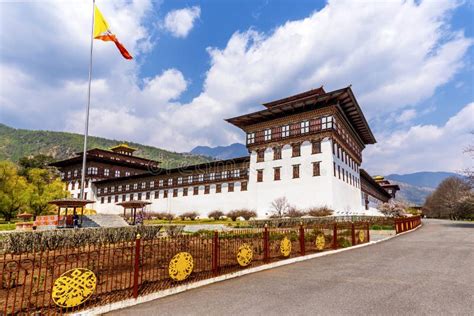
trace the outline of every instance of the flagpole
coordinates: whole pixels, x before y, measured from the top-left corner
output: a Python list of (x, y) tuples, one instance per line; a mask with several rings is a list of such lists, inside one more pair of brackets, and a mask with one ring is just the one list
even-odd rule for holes
[(88, 96), (86, 110), (85, 126), (84, 139), (83, 155), (82, 168), (81, 177), (80, 198), (85, 199), (84, 189), (85, 183), (86, 163), (87, 147), (87, 143), (89, 124), (90, 101), (91, 99), (91, 89), (92, 67), (93, 45), (94, 22), (95, 0), (93, 0), (92, 13), (91, 35), (90, 50), (89, 74), (88, 91)]

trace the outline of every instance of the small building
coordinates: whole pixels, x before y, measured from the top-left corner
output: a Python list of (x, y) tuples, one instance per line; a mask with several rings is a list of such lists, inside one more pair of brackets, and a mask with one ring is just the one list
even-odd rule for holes
[[(376, 141), (350, 86), (327, 93), (322, 87), (263, 104), (262, 110), (225, 120), (245, 132), (248, 156), (173, 169), (160, 168), (160, 162), (136, 157), (128, 146), (120, 145), (109, 150), (95, 149), (87, 151), (87, 186), (88, 198), (96, 201), (92, 207), (100, 213), (111, 213), (120, 214), (123, 210), (119, 203), (135, 200), (151, 202), (147, 209), (159, 212), (171, 212), (177, 214), (188, 211), (196, 211), (204, 215), (215, 210), (226, 211), (245, 208), (256, 210), (260, 218), (269, 215), (271, 204), (276, 198), (285, 197), (291, 204), (300, 209), (321, 206), (326, 206), (346, 215), (365, 213), (365, 204), (362, 192), (388, 200), (391, 196), (369, 176), (360, 169), (363, 159), (363, 149)], [(78, 195), (82, 154), (78, 153), (76, 157), (52, 164), (60, 169), (71, 193)]]

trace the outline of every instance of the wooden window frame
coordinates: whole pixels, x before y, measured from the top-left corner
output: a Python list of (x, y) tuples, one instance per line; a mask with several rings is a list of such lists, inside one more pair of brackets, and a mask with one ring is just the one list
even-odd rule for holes
[(293, 179), (296, 179), (300, 178), (300, 164), (296, 164), (292, 166), (292, 169)]
[(257, 169), (257, 182), (263, 182), (263, 169)]
[(281, 167), (274, 167), (274, 181), (280, 181), (281, 179)]
[(193, 186), (193, 195), (199, 195), (199, 186), (195, 186), (194, 188)]
[(232, 182), (228, 183), (228, 192), (234, 192), (234, 184), (235, 183)]
[(322, 162), (318, 161), (317, 162), (313, 162), (313, 175), (314, 177), (319, 176), (321, 176), (320, 163)]
[(282, 148), (281, 146), (277, 146), (273, 148), (273, 159), (276, 160), (281, 160), (282, 158)]
[(317, 154), (322, 153), (321, 146), (321, 141), (319, 140), (317, 141), (312, 141), (312, 154)]
[(221, 193), (222, 191), (222, 186), (219, 182), (217, 185), (216, 183), (216, 193)]
[(300, 157), (301, 155), (301, 144), (299, 143), (295, 143), (293, 144), (292, 145), (292, 157)]

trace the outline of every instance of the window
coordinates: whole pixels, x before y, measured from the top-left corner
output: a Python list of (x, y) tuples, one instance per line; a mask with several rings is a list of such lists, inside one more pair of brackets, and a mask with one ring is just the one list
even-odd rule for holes
[(248, 133), (247, 136), (247, 144), (251, 144), (255, 143), (255, 134), (253, 131), (252, 133)]
[(130, 190), (130, 186), (128, 183), (125, 188), (126, 188), (126, 191), (129, 191)]
[(228, 171), (222, 171), (221, 175), (222, 179), (227, 179), (228, 175)]
[(204, 188), (204, 194), (209, 194), (210, 192), (210, 186), (208, 185), (207, 184)]
[[(71, 171), (68, 171), (67, 174), (67, 178), (70, 178), (71, 176)], [(90, 170), (90, 168), (88, 168), (88, 172)], [(90, 172), (87, 173), (91, 174), (90, 173)]]
[(300, 123), (301, 130), (301, 134), (308, 133), (309, 131), (309, 121), (304, 121)]
[(178, 185), (182, 185), (183, 181), (183, 178), (182, 177), (178, 177), (177, 183)]
[(173, 189), (173, 197), (177, 197), (178, 195), (178, 189)]
[(154, 181), (150, 181), (149, 186), (150, 188), (154, 188), (155, 181), (154, 183)]
[(197, 186), (193, 188), (193, 195), (198, 195), (199, 193), (199, 187)]
[(77, 168), (75, 171), (74, 169), (74, 177), (77, 177), (78, 173), (78, 172)]
[(104, 197), (101, 197), (101, 204), (104, 204)]
[(281, 134), (282, 138), (289, 137), (290, 131), (290, 126), (288, 125), (284, 125), (286, 126), (282, 126), (282, 130)]
[(111, 189), (111, 193), (114, 193), (115, 191), (115, 186), (112, 186)]
[(146, 199), (149, 200), (150, 198), (150, 192), (146, 192)]
[(138, 193), (138, 200), (141, 200), (142, 198), (142, 193), (140, 193), (142, 192)]
[(257, 162), (262, 162), (264, 161), (265, 151), (266, 150), (261, 149), (257, 151)]
[(275, 167), (274, 170), (274, 181), (277, 181), (281, 179), (281, 167)]
[(346, 180), (345, 179), (345, 171), (343, 167), (342, 170), (342, 179), (345, 183)]
[(297, 157), (301, 155), (301, 146), (298, 142), (297, 144), (293, 144), (292, 147), (292, 157)]
[(119, 201), (119, 196), (117, 195), (115, 195), (115, 203), (118, 203)]
[(282, 148), (280, 147), (275, 147), (273, 148), (274, 160), (278, 160), (282, 158)]
[(327, 117), (322, 117), (322, 129), (328, 129), (332, 128), (333, 124), (333, 117), (331, 116), (325, 116)]
[(108, 169), (104, 169), (104, 176), (109, 176), (110, 172), (110, 170)]
[(271, 139), (272, 133), (271, 129), (265, 129), (264, 132), (264, 140), (266, 141), (270, 141)]
[(173, 184), (173, 179), (171, 178), (169, 178), (167, 182), (168, 186), (172, 186)]
[(191, 175), (189, 176), (188, 177), (188, 184), (191, 184), (193, 180), (193, 176)]
[(337, 166), (338, 172), (338, 178), (341, 179), (341, 173), (340, 166)]
[(133, 189), (136, 190), (138, 189), (138, 183), (134, 183), (133, 185)]
[(313, 176), (320, 176), (320, 162), (313, 162)]
[(215, 173), (210, 173), (209, 177), (210, 181), (214, 181), (215, 179)]
[(336, 177), (336, 164), (337, 163), (333, 162), (333, 167), (334, 177)]
[(144, 189), (146, 188), (146, 183), (144, 182), (141, 183), (141, 188)]
[(71, 190), (74, 190), (75, 188), (75, 182), (73, 181), (71, 185)]
[(216, 184), (216, 193), (221, 193), (222, 189), (222, 185), (220, 184)]
[(261, 169), (257, 170), (257, 182), (263, 182), (263, 171), (264, 170)]
[(234, 183), (228, 183), (228, 192), (234, 192)]
[(108, 193), (108, 187), (105, 187), (104, 190), (104, 194)]
[(159, 187), (163, 187), (164, 181), (165, 180), (161, 179), (159, 181)]
[(203, 174), (199, 174), (198, 179), (199, 182), (203, 182), (204, 180), (204, 175)]
[(247, 182), (241, 182), (241, 191), (247, 191)]
[(107, 203), (111, 203), (112, 202), (112, 198), (113, 197), (109, 196), (107, 198)]
[(188, 188), (186, 187), (187, 188), (183, 188), (183, 196), (188, 196)]
[(129, 195), (129, 199), (130, 201), (134, 200), (134, 194), (133, 193)]
[(115, 177), (120, 177), (120, 170), (115, 170)]
[[(87, 192), (84, 192), (84, 199), (87, 199)], [(79, 192), (79, 194), (80, 194), (80, 193)]]
[(125, 172), (125, 176), (130, 176), (130, 172)]
[(168, 198), (168, 190), (167, 189), (163, 191), (163, 198)]
[(300, 165), (293, 165), (293, 178), (299, 178), (300, 176), (299, 169), (300, 171)]
[(313, 141), (312, 144), (312, 154), (316, 154), (321, 153), (321, 142), (319, 141)]
[(155, 191), (154, 196), (155, 199), (159, 199), (159, 191), (157, 191), (159, 190)]

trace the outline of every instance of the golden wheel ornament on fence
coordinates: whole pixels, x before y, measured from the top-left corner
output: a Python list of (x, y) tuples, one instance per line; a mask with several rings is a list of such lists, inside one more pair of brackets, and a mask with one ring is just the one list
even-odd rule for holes
[(292, 249), (292, 245), (290, 240), (286, 237), (284, 237), (280, 244), (280, 250), (281, 254), (285, 257), (288, 257), (290, 254)]
[(194, 263), (193, 262), (193, 258), (191, 254), (187, 252), (180, 252), (174, 256), (171, 260), (169, 264), (169, 275), (173, 280), (178, 281), (182, 281), (189, 277), (193, 270)]
[(359, 243), (360, 241), (361, 243), (364, 242), (365, 238), (365, 232), (362, 230), (360, 230), (358, 234)]
[(96, 289), (97, 279), (95, 275), (91, 270), (83, 268), (75, 268), (77, 269), (72, 269), (65, 272), (54, 281), (51, 297), (54, 303), (59, 307), (68, 308), (80, 305), (89, 299)]
[(239, 247), (237, 254), (237, 260), (240, 266), (244, 267), (250, 264), (253, 258), (253, 252), (252, 247), (248, 244), (243, 244), (243, 245)]
[(319, 250), (323, 250), (325, 246), (325, 238), (324, 234), (321, 233), (317, 235), (315, 245), (316, 243), (316, 249)]

